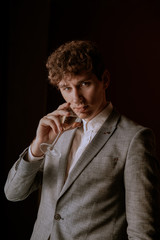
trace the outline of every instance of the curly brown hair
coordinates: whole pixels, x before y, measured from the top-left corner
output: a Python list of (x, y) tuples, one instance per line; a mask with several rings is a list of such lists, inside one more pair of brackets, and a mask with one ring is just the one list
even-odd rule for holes
[(90, 41), (77, 40), (75, 41), (68, 42), (62, 45), (49, 56), (46, 65), (47, 68), (49, 73), (49, 79), (51, 84), (54, 85), (58, 85), (58, 84), (65, 76), (70, 75), (79, 75), (85, 73), (94, 73), (100, 81), (103, 73), (105, 69), (105, 65), (102, 56), (95, 43)]

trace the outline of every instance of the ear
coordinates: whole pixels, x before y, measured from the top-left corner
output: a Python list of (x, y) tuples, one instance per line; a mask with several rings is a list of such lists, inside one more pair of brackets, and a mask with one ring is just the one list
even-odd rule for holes
[(107, 89), (109, 87), (110, 81), (110, 74), (108, 70), (106, 68), (102, 75), (102, 80), (104, 84), (105, 89)]

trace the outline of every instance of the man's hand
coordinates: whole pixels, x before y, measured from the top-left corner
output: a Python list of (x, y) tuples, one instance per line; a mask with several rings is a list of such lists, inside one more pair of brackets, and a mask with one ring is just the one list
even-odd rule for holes
[[(37, 157), (44, 155), (40, 149), (41, 142), (42, 143), (46, 143), (51, 144), (54, 140), (59, 132), (63, 133), (62, 132), (64, 131), (76, 128), (76, 127), (80, 127), (82, 124), (78, 122), (69, 121), (69, 117), (68, 120), (67, 122), (67, 116), (68, 117), (74, 114), (73, 113), (70, 108), (70, 103), (64, 103), (58, 107), (58, 109), (48, 114), (41, 119), (38, 126), (35, 139), (34, 140), (31, 145), (31, 150), (33, 155)], [(63, 122), (65, 118), (66, 120), (65, 122)]]

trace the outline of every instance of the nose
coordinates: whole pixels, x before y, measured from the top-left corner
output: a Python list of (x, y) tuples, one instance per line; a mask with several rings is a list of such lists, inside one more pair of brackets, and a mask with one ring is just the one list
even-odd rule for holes
[(80, 90), (75, 88), (72, 93), (72, 99), (73, 103), (78, 104), (80, 104), (83, 100), (83, 98), (82, 94)]

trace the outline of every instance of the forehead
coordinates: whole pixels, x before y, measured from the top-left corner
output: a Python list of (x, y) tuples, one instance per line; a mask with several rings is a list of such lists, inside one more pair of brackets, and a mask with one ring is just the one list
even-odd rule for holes
[(67, 75), (59, 82), (58, 86), (59, 88), (70, 85), (76, 85), (84, 81), (89, 80), (93, 80), (94, 82), (95, 75), (91, 73), (87, 74), (86, 72), (86, 74), (76, 75)]

